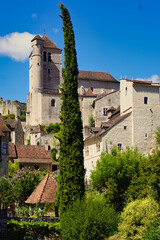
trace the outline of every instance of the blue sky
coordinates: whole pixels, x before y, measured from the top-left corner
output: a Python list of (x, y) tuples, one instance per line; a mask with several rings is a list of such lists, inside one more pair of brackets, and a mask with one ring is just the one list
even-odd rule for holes
[[(114, 77), (118, 80), (122, 77), (132, 78), (137, 79), (137, 78), (158, 81), (160, 80), (160, 4), (160, 0), (100, 0), (64, 0), (63, 2), (70, 12), (75, 34), (76, 45), (78, 64), (80, 70), (88, 70), (109, 72)], [(58, 47), (63, 49), (63, 43), (62, 20), (59, 16), (60, 12), (58, 0), (48, 0), (44, 1), (40, 0), (29, 1), (17, 0), (13, 1), (9, 0), (1, 2), (0, 27), (0, 95), (5, 99), (17, 100), (26, 102), (29, 85), (29, 64), (28, 57), (30, 50), (30, 39), (36, 34), (43, 35), (45, 33), (56, 43)]]

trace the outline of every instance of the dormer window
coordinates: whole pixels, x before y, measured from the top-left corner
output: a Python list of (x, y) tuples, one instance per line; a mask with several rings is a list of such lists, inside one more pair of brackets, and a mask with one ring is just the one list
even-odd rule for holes
[(51, 52), (48, 52), (48, 62), (51, 62)]
[(46, 51), (44, 51), (43, 54), (43, 61), (46, 62)]

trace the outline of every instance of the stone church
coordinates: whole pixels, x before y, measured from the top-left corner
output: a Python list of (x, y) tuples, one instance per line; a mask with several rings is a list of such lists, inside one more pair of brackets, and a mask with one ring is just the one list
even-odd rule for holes
[[(26, 124), (30, 126), (36, 126), (39, 124), (43, 124), (47, 125), (52, 122), (53, 123), (60, 122), (59, 116), (61, 105), (61, 94), (58, 87), (63, 83), (62, 74), (62, 50), (58, 48), (48, 36), (45, 33), (43, 37), (36, 35), (32, 40), (32, 51), (30, 55), (29, 78), (29, 92), (27, 98), (27, 107)], [(119, 82), (113, 77), (108, 73), (103, 72), (85, 71), (79, 71), (78, 80), (78, 89), (80, 106), (82, 114), (83, 126), (88, 125), (88, 121), (89, 117), (92, 113), (92, 104), (94, 100), (98, 97), (102, 95), (107, 94), (119, 89)], [(103, 120), (103, 108), (100, 115)], [(105, 103), (104, 106), (105, 109)]]

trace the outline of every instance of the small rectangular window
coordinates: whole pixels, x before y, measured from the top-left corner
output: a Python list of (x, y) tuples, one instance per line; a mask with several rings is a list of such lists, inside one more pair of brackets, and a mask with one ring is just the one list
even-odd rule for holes
[(128, 129), (127, 128), (127, 126), (124, 126), (124, 130)]
[(3, 154), (7, 154), (7, 151), (8, 145), (4, 143), (3, 145), (2, 152)]
[(148, 104), (148, 97), (144, 97), (144, 104)]
[(103, 108), (103, 115), (106, 116), (108, 115), (108, 108)]

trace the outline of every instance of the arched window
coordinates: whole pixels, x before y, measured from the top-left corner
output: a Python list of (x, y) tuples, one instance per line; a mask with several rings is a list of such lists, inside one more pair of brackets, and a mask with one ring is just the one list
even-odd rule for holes
[(43, 54), (43, 61), (46, 62), (46, 51), (44, 51)]
[(55, 99), (52, 99), (51, 102), (51, 106), (54, 107), (55, 107)]
[(48, 146), (48, 150), (51, 150), (51, 148), (49, 144)]
[(51, 52), (48, 52), (48, 62), (51, 62)]

